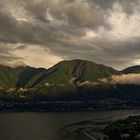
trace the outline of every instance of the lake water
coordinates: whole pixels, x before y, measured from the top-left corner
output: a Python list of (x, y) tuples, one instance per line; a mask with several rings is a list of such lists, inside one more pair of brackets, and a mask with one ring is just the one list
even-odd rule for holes
[(91, 112), (81, 112), (61, 113), (25, 113), (27, 112), (21, 113), (0, 113), (0, 140), (61, 140), (60, 130), (63, 126), (74, 123), (82, 121), (90, 120), (103, 119), (108, 119), (115, 120), (120, 118), (124, 118), (130, 115), (140, 115), (140, 110), (123, 110), (119, 111), (105, 111), (95, 112), (97, 111)]

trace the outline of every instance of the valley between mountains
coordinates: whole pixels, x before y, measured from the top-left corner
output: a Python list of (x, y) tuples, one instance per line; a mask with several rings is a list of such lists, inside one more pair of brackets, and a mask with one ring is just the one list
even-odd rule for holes
[(62, 61), (52, 67), (48, 69), (42, 68), (36, 68), (28, 66), (22, 66), (14, 68), (8, 67), (9, 66), (0, 65), (0, 110), (3, 111), (68, 111), (91, 110), (108, 110), (121, 109), (140, 108), (140, 66), (133, 66), (125, 69), (121, 71), (116, 70), (110, 67), (84, 60), (77, 59), (77, 60)]

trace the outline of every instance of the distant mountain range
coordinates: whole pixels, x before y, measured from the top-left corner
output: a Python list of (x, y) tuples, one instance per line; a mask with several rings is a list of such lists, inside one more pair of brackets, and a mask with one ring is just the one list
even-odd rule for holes
[(140, 65), (136, 65), (136, 66), (129, 67), (123, 70), (122, 69), (122, 73), (128, 74), (133, 73), (140, 73)]
[[(19, 106), (17, 107), (17, 103), (19, 104), (24, 103), (24, 109), (30, 108), (29, 111), (35, 108), (27, 105), (25, 108), (25, 103), (30, 102), (34, 106), (34, 102), (38, 102), (39, 104), (36, 108), (48, 110), (61, 110), (62, 108), (65, 110), (78, 110), (82, 108), (87, 109), (107, 109), (128, 108), (134, 106), (139, 106), (140, 96), (140, 86), (136, 84), (131, 84), (113, 83), (112, 76), (116, 75), (120, 76), (123, 75), (140, 74), (140, 66), (133, 66), (125, 69), (121, 71), (116, 70), (110, 67), (84, 60), (77, 59), (77, 60), (62, 61), (52, 67), (48, 69), (42, 68), (36, 68), (28, 66), (19, 67), (13, 68), (6, 66), (0, 65), (0, 99), (2, 103), (1, 108), (8, 109), (7, 104), (10, 104), (11, 109), (16, 108), (15, 111), (19, 107), (19, 109), (23, 110)], [(61, 102), (61, 104), (57, 104), (57, 106), (53, 104), (50, 105), (50, 102)], [(40, 105), (44, 100), (48, 104), (44, 106)], [(63, 102), (70, 102), (68, 104)], [(49, 101), (49, 107), (48, 105)]]

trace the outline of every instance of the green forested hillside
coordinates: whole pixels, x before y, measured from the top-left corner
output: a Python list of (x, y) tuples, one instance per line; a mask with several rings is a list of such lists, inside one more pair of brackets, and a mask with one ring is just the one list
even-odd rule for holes
[(0, 87), (3, 88), (10, 88), (15, 87), (16, 84), (18, 80), (18, 73), (12, 68), (5, 66), (0, 65)]
[(110, 67), (102, 65), (103, 64), (96, 64), (96, 63), (84, 60), (76, 59), (77, 60), (62, 61), (52, 67), (48, 69), (40, 68), (28, 67), (30, 66), (23, 67), (13, 68), (6, 66), (4, 66), (0, 65), (0, 87), (2, 88), (6, 88), (17, 87), (15, 88), (25, 87), (29, 88), (30, 87), (35, 87), (40, 86), (46, 84), (53, 84), (57, 85), (64, 84), (66, 85), (73, 84), (79, 81), (81, 82), (86, 81), (96, 82), (98, 79), (102, 78), (109, 77), (115, 74), (126, 73), (124, 74), (135, 73), (140, 73), (140, 66), (136, 66), (130, 67), (121, 71), (121, 72), (114, 69)]
[(49, 69), (35, 75), (31, 78), (30, 85), (34, 86), (39, 85), (44, 83), (57, 84), (68, 84), (77, 81), (87, 81), (85, 80), (92, 81), (96, 81), (100, 78), (108, 77), (114, 74), (120, 73), (118, 71), (110, 67), (109, 67), (102, 65), (87, 61), (83, 60), (72, 60), (70, 61), (63, 61), (57, 64)]
[[(138, 85), (124, 84), (120, 84), (100, 81), (99, 79), (109, 77), (106, 79), (110, 79), (112, 75), (116, 74), (129, 73), (133, 73), (138, 72), (139, 69), (138, 66), (130, 68), (120, 72), (110, 67), (84, 60), (72, 60), (68, 61), (64, 61), (60, 62), (49, 69), (39, 68), (35, 68), (27, 66), (24, 67), (12, 68), (5, 66), (0, 65), (0, 108), (5, 110), (6, 109), (13, 109), (18, 110), (17, 108), (21, 109), (33, 110), (31, 109), (48, 110), (50, 111), (55, 110), (78, 110), (82, 108), (87, 109), (111, 109), (130, 108), (140, 106), (140, 96), (139, 92), (140, 90), (140, 86)], [(43, 105), (45, 101), (45, 106)]]

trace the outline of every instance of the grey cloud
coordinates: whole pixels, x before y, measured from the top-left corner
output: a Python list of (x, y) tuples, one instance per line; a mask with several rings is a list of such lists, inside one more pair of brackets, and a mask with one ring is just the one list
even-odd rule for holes
[(124, 12), (128, 14), (128, 15), (133, 13), (134, 12), (139, 8), (140, 1), (138, 0), (132, 0), (134, 1), (130, 0), (106, 0), (108, 1), (104, 0), (89, 0), (87, 1), (94, 5), (95, 4), (99, 6), (100, 8), (105, 10), (109, 10), (109, 11), (113, 9), (114, 3), (118, 3), (121, 7), (123, 11)]
[(65, 20), (63, 21), (69, 24), (69, 26), (75, 26), (78, 28), (79, 26), (84, 27), (95, 28), (103, 24), (104, 24), (105, 21), (103, 13), (102, 14), (95, 5), (91, 7), (87, 2), (87, 4), (81, 3), (77, 3), (74, 1), (63, 0), (59, 0), (59, 2), (49, 1), (51, 0), (37, 2), (33, 0), (29, 0), (31, 1), (25, 1), (25, 8), (34, 16), (38, 19), (43, 21), (44, 23), (47, 19), (48, 23), (49, 21), (50, 20), (48, 16), (50, 15), (51, 16), (55, 19), (59, 21)]
[(29, 46), (24, 45), (20, 45), (16, 47), (15, 46), (14, 50), (23, 50), (27, 48)]
[(0, 30), (4, 31), (2, 32), (7, 32), (7, 28), (9, 30), (10, 29), (11, 31), (13, 26), (14, 27), (16, 23), (14, 19), (10, 13), (6, 11), (0, 11)]
[(8, 44), (2, 44), (4, 43), (0, 44), (0, 63), (3, 62), (7, 63), (10, 62), (17, 60), (22, 60), (22, 58), (20, 57), (18, 57), (14, 55), (11, 53), (13, 50), (13, 48)]
[[(37, 20), (23, 21), (25, 20), (17, 20), (13, 15), (12, 17), (11, 13), (0, 11), (0, 32), (1, 30), (0, 40), (6, 42), (21, 42), (30, 43), (37, 44), (35, 43), (42, 44), (48, 44), (48, 41), (56, 41), (62, 38), (69, 38), (69, 36), (81, 36), (85, 35), (85, 28), (92, 28), (97, 29), (95, 28), (103, 24), (104, 24), (104, 19), (102, 14), (97, 10), (97, 11), (93, 9), (88, 6), (85, 6), (73, 3), (69, 3), (65, 5), (55, 4), (54, 4), (50, 6), (50, 15), (56, 18), (54, 21), (56, 23), (50, 23), (46, 24), (46, 22)], [(29, 7), (26, 6), (27, 10), (34, 12), (34, 16), (42, 18), (40, 15), (44, 16), (43, 12), (38, 8), (40, 7), (41, 9), (45, 4), (40, 3), (38, 4), (32, 5), (33, 3), (34, 2), (30, 1), (30, 5), (28, 1)], [(65, 16), (63, 20), (59, 19), (60, 15), (61, 15)], [(38, 10), (37, 11), (31, 11), (33, 10)], [(57, 13), (59, 15), (54, 15)], [(48, 5), (44, 6), (45, 7)], [(31, 9), (28, 8), (30, 7)], [(38, 15), (35, 14), (40, 14)]]
[[(132, 61), (139, 58), (140, 48), (140, 41), (139, 37), (134, 39), (130, 38), (124, 41), (107, 38), (98, 37), (91, 40), (87, 40), (83, 39), (85, 37), (87, 29), (96, 31), (94, 32), (98, 34), (98, 28), (102, 26), (107, 30), (111, 30), (111, 28), (107, 18), (113, 11), (113, 7), (114, 3), (118, 3), (122, 6), (123, 12), (129, 14), (133, 14), (134, 10), (138, 10), (139, 0), (90, 0), (86, 0), (81, 3), (77, 3), (73, 0), (61, 0), (57, 3), (51, 0), (23, 0), (18, 6), (22, 7), (26, 10), (28, 14), (31, 18), (27, 20), (18, 19), (14, 17), (8, 8), (6, 10), (6, 3), (10, 4), (8, 0), (5, 0), (1, 6), (4, 7), (0, 9), (0, 41), (6, 44), (9, 43), (15, 44), (19, 43), (26, 44), (17, 47), (16, 49), (25, 49), (29, 44), (35, 45), (39, 45), (45, 48), (49, 48), (52, 53), (60, 56), (66, 59), (70, 59), (79, 58), (91, 60), (99, 63), (103, 63), (109, 65), (117, 67), (119, 66), (126, 66), (126, 63), (133, 63)], [(10, 54), (11, 49), (5, 45), (5, 48), (0, 45), (1, 57), (4, 61), (7, 57), (7, 60), (20, 59), (15, 57)], [(6, 55), (9, 53), (8, 58)]]
[[(65, 38), (69, 36), (75, 35), (78, 36), (85, 33), (84, 32), (84, 31), (79, 28), (78, 29), (72, 28), (69, 29), (68, 25), (63, 26), (58, 26), (46, 25), (46, 24), (35, 21), (36, 22), (31, 21), (17, 20), (13, 17), (2, 12), (0, 12), (0, 29), (1, 33), (0, 38), (1, 42), (12, 43), (22, 43), (41, 44), (47, 44), (52, 41), (53, 42), (62, 39), (60, 38)], [(3, 23), (7, 22), (6, 23), (6, 24)]]
[(37, 2), (33, 0), (25, 0), (24, 4), (26, 11), (27, 9), (30, 13), (32, 15), (36, 18), (42, 21), (43, 22), (49, 22), (49, 19), (48, 21), (46, 14), (47, 16), (47, 12), (48, 6), (47, 1), (43, 1)]
[[(122, 40), (124, 41), (112, 39), (110, 40), (107, 38), (99, 38), (101, 39), (96, 39), (93, 41), (92, 41), (94, 45), (99, 47), (99, 51), (97, 48), (95, 52), (92, 52), (89, 59), (91, 60), (91, 59), (96, 61), (100, 63), (101, 62), (107, 65), (109, 65), (108, 64), (117, 68), (121, 68), (125, 67), (129, 65), (133, 65), (134, 62), (133, 61), (138, 59), (140, 58), (139, 53), (140, 55), (140, 38), (130, 38), (127, 40)], [(95, 50), (94, 48), (93, 46), (93, 50)], [(93, 54), (95, 55), (92, 55)]]
[[(52, 51), (61, 56), (65, 56), (65, 59), (74, 59), (78, 58), (91, 60), (96, 62), (97, 63), (101, 63), (112, 66), (116, 68), (121, 69), (130, 65), (133, 65), (134, 63), (133, 61), (138, 59), (140, 58), (139, 53), (140, 55), (140, 38), (137, 38), (123, 41), (117, 40), (110, 40), (107, 38), (96, 38), (98, 39), (91, 40), (87, 42), (84, 42), (79, 40), (78, 43), (77, 43), (73, 41), (65, 42), (65, 45), (63, 46), (59, 45), (61, 46), (56, 45), (56, 47), (52, 48)], [(54, 44), (53, 46), (55, 46)], [(65, 46), (67, 47), (64, 47)]]

